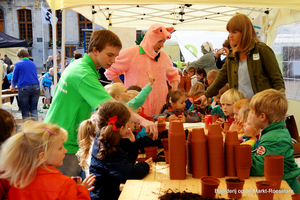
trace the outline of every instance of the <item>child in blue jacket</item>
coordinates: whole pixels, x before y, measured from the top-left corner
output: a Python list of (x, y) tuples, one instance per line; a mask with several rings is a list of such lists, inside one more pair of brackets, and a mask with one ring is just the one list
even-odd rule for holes
[(289, 132), (285, 126), (285, 120), (288, 107), (288, 103), (286, 97), (281, 92), (274, 89), (268, 89), (258, 93), (251, 99), (250, 106), (250, 110), (251, 112), (249, 116), (252, 121), (254, 127), (262, 129), (260, 138), (258, 142), (252, 146), (252, 164), (251, 171), (250, 175), (255, 176), (264, 176), (264, 159), (265, 155), (275, 154), (284, 156), (284, 174), (282, 179), (286, 181), (294, 192), (295, 193), (300, 193), (300, 185), (296, 178), (300, 173), (300, 169), (296, 163), (293, 157), (294, 149), (292, 145), (292, 140)]
[(49, 109), (50, 106), (51, 92), (50, 88), (53, 83), (53, 68), (51, 68), (50, 67), (49, 72), (48, 72), (44, 75), (42, 79), (42, 83), (44, 95), (45, 96), (43, 109)]

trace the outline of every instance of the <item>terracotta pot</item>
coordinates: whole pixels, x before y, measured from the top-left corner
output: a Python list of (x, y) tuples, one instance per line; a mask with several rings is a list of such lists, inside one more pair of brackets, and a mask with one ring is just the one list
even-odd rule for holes
[(300, 193), (295, 193), (297, 194), (294, 194), (290, 197), (292, 197), (292, 200), (300, 200)]
[(238, 143), (239, 145), (238, 135), (236, 131), (225, 131), (225, 143), (231, 143), (229, 144), (233, 143), (235, 144)]
[(205, 135), (204, 128), (193, 128), (192, 131), (189, 132), (188, 141), (195, 140), (201, 140), (206, 139)]
[(268, 181), (272, 181), (276, 182), (277, 186), (276, 184), (275, 190), (279, 190), (284, 172), (284, 156), (280, 155), (265, 155), (264, 166), (264, 174), (267, 182)]
[(240, 180), (243, 180), (249, 178), (250, 174), (252, 158), (251, 150), (252, 150), (250, 145), (236, 145), (235, 148), (235, 164), (237, 175)]
[(220, 127), (219, 125), (211, 124), (208, 129), (208, 137), (207, 135), (208, 141), (208, 152), (209, 170), (209, 174), (210, 176), (214, 176), (220, 178), (224, 177), (225, 175), (224, 149), (223, 144), (223, 138)]
[(219, 114), (216, 114), (212, 115), (212, 123), (216, 122), (220, 117), (221, 119), (221, 115)]
[(222, 125), (223, 128), (223, 132), (228, 131), (231, 125), (231, 123), (229, 122), (224, 122)]
[(183, 127), (183, 123), (179, 120), (172, 120), (170, 123), (170, 127), (168, 133), (169, 157), (170, 179), (173, 180), (181, 180), (186, 179), (186, 148), (185, 133)]
[(146, 158), (148, 158), (152, 157), (153, 160), (157, 158), (157, 151), (158, 147), (156, 146), (151, 146), (149, 147), (145, 147), (144, 149), (146, 154)]
[(235, 157), (234, 146), (239, 145), (239, 143), (237, 133), (236, 131), (228, 131), (224, 133), (226, 134), (225, 141), (225, 162), (226, 176), (230, 176), (234, 177), (237, 176), (235, 166)]
[(242, 196), (243, 188), (244, 184), (244, 180), (234, 179), (226, 179), (226, 183), (228, 192), (228, 197), (236, 199), (239, 198), (243, 197)]
[(164, 150), (168, 150), (168, 138), (164, 138), (162, 139), (161, 139), (163, 147), (164, 147)]
[(204, 136), (204, 139), (200, 140), (194, 140), (194, 138), (191, 142), (191, 157), (192, 163), (191, 161), (192, 167), (192, 174), (193, 178), (200, 178), (204, 176), (208, 176), (208, 164), (207, 145), (207, 140)]
[(162, 132), (162, 131), (166, 130), (166, 124), (157, 124), (158, 132)]
[(218, 187), (220, 183), (220, 180), (218, 178), (211, 176), (206, 176), (201, 178), (201, 194), (203, 197), (214, 198), (215, 198), (216, 193), (215, 191)]
[(256, 181), (256, 186), (258, 190), (257, 192), (258, 198), (260, 200), (273, 200), (273, 198), (274, 194), (272, 190), (274, 190), (276, 186), (276, 183), (272, 181), (258, 181), (257, 183)]
[(169, 151), (168, 150), (164, 150), (165, 157), (165, 161), (168, 165), (169, 161)]
[(185, 91), (188, 93), (190, 91), (191, 85), (191, 78), (190, 77), (186, 77), (185, 84)]

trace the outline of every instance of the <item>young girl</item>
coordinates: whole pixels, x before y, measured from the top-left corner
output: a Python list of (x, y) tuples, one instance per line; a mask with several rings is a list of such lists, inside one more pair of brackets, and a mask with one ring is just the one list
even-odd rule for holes
[(207, 78), (207, 74), (204, 68), (200, 67), (198, 67), (196, 71), (197, 80), (202, 83), (207, 87), (208, 85)]
[[(0, 133), (0, 147), (4, 141), (5, 142), (10, 136), (12, 136), (16, 128), (15, 120), (14, 119), (12, 115), (8, 112), (7, 111), (0, 108), (0, 128), (1, 126)], [(10, 188), (10, 185), (8, 180), (4, 179), (0, 179), (0, 199), (6, 199), (8, 198), (8, 194), (7, 194)], [(4, 172), (0, 172), (1, 175)]]
[(243, 119), (245, 114), (244, 113), (245, 109), (248, 109), (249, 111), (249, 107), (250, 99), (248, 98), (245, 99), (242, 99), (234, 103), (233, 106), (234, 120), (231, 125), (229, 129), (231, 131), (236, 131), (239, 133), (243, 131), (242, 129), (247, 120), (248, 113), (245, 119)]
[(188, 77), (192, 78), (191, 79), (191, 83), (192, 87), (197, 81), (197, 78), (196, 71), (195, 67), (191, 66), (187, 68)]
[[(163, 106), (162, 111), (163, 116), (164, 114), (167, 122), (173, 119), (179, 119), (183, 122), (191, 123), (196, 122), (200, 122), (201, 120), (197, 113), (193, 112), (187, 112), (189, 111), (185, 109), (186, 104), (185, 102), (186, 98), (185, 94), (179, 91), (173, 91), (169, 92), (166, 99), (166, 104)], [(152, 117), (156, 120), (161, 114), (156, 114), (158, 115), (153, 115)]]
[(92, 149), (90, 148), (94, 141), (96, 134), (96, 123), (98, 114), (96, 110), (91, 117), (90, 119), (82, 121), (79, 126), (78, 129), (78, 135), (79, 145), (80, 149), (78, 151), (76, 155), (78, 156), (79, 160), (79, 164), (85, 172), (86, 177), (90, 176), (89, 175), (89, 168), (91, 160), (91, 151)]
[(225, 120), (231, 123), (234, 121), (233, 104), (238, 101), (244, 98), (243, 94), (239, 91), (235, 89), (229, 89), (221, 96), (220, 101), (222, 106), (222, 110), (225, 116), (225, 119), (221, 118), (216, 121), (219, 123), (223, 123)]
[(150, 166), (152, 162), (152, 158), (148, 159), (144, 162), (139, 162), (134, 166), (130, 163), (124, 150), (119, 146), (121, 138), (126, 134), (130, 123), (130, 113), (124, 104), (117, 102), (107, 102), (98, 108), (98, 118), (97, 123), (98, 129), (92, 150), (92, 157), (91, 161), (90, 172), (96, 175), (95, 190), (90, 192), (91, 198), (92, 200), (101, 199), (109, 199), (111, 200), (118, 199), (120, 192), (119, 187), (120, 183), (125, 183), (127, 179), (140, 179), (144, 177), (148, 174)]
[(95, 180), (95, 177), (91, 175), (82, 182), (77, 179), (77, 183), (71, 178), (61, 174), (56, 167), (62, 165), (66, 150), (63, 145), (64, 141), (66, 141), (68, 136), (67, 132), (58, 126), (47, 123), (28, 121), (22, 124), (21, 131), (8, 139), (1, 147), (0, 160), (0, 171), (5, 171), (0, 177), (1, 178), (10, 180), (11, 187), (8, 193), (9, 199), (34, 199), (90, 199), (88, 192), (88, 188), (92, 185)]

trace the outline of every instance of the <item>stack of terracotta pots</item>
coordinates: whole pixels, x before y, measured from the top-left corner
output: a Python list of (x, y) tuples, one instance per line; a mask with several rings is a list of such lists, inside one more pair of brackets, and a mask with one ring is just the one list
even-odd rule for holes
[(170, 178), (172, 180), (181, 180), (186, 179), (186, 145), (185, 134), (183, 126), (183, 123), (179, 120), (171, 120), (169, 126), (168, 136), (169, 140), (168, 139), (169, 149), (169, 158)]
[(185, 80), (185, 91), (188, 93), (190, 91), (191, 85), (191, 78), (187, 76)]
[(275, 190), (279, 190), (284, 172), (284, 156), (280, 155), (266, 155), (264, 159), (264, 174), (267, 182), (268, 181), (272, 181), (276, 182), (277, 186), (276, 184)]
[(208, 150), (209, 170), (209, 174), (210, 176), (214, 176), (218, 178), (221, 178), (225, 176), (225, 171), (224, 152), (223, 141), (223, 137), (220, 126), (217, 124), (210, 124), (208, 130)]
[(235, 161), (235, 146), (240, 144), (239, 143), (237, 133), (236, 131), (229, 131), (225, 132), (225, 160), (226, 176), (230, 176), (234, 177), (236, 176)]
[(208, 168), (207, 149), (207, 139), (205, 135), (204, 130), (203, 128), (194, 128), (190, 134), (191, 134), (190, 138), (191, 162), (192, 168), (191, 166), (193, 178), (200, 178), (203, 176), (208, 176)]
[(193, 133), (193, 131), (189, 131), (189, 133), (187, 137), (186, 146), (186, 159), (187, 169), (187, 173), (192, 174), (192, 161), (191, 146), (191, 140)]
[(252, 149), (251, 145), (236, 145), (235, 148), (235, 164), (237, 175), (240, 180), (243, 180), (249, 178), (250, 174), (251, 167), (252, 163), (252, 155), (251, 153)]
[(167, 163), (169, 163), (169, 158), (168, 143), (168, 138), (164, 138), (160, 140), (162, 140), (163, 147), (164, 147), (165, 161)]

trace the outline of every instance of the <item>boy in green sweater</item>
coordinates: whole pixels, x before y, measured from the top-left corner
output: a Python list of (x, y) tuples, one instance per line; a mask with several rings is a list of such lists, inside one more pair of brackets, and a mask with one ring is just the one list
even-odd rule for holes
[(258, 142), (255, 143), (252, 147), (252, 164), (251, 171), (250, 175), (255, 176), (264, 176), (264, 159), (265, 155), (275, 154), (284, 156), (284, 174), (282, 179), (286, 181), (295, 193), (300, 193), (300, 185), (296, 178), (300, 173), (300, 169), (296, 163), (293, 157), (293, 153), (294, 149), (292, 145), (291, 137), (289, 132), (285, 126), (285, 120), (288, 107), (288, 103), (286, 97), (280, 91), (273, 89), (267, 89), (263, 91), (258, 93), (251, 99), (250, 106), (250, 110), (251, 112), (249, 117), (252, 121), (254, 127), (262, 129), (261, 131), (261, 135)]

